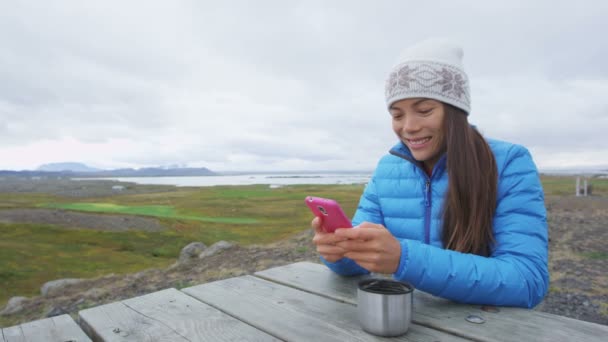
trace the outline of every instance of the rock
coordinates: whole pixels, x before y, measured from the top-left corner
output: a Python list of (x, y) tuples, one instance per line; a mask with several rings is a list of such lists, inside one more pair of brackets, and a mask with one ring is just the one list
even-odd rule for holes
[(18, 297), (14, 297), (10, 298), (7, 304), (4, 309), (0, 312), (0, 316), (9, 315), (15, 313), (19, 311), (23, 308), (23, 303), (29, 298), (25, 297), (21, 297), (17, 296)]
[(206, 249), (206, 247), (203, 243), (199, 242), (192, 242), (186, 246), (181, 250), (179, 258), (178, 263), (186, 263), (193, 260), (193, 259), (198, 257), (198, 255)]
[(84, 279), (67, 278), (65, 279), (59, 279), (50, 281), (45, 283), (41, 288), (41, 294), (44, 296), (48, 296), (56, 294), (62, 290), (66, 286), (82, 282)]
[(46, 315), (46, 317), (54, 317), (69, 313), (67, 311), (60, 307), (53, 307)]
[(92, 288), (81, 294), (83, 296), (90, 299), (96, 300), (101, 298), (107, 294), (107, 291), (96, 287)]
[(214, 244), (210, 247), (204, 250), (199, 256), (201, 259), (215, 254), (219, 252), (220, 251), (230, 248), (234, 245), (233, 244), (225, 241), (219, 241)]

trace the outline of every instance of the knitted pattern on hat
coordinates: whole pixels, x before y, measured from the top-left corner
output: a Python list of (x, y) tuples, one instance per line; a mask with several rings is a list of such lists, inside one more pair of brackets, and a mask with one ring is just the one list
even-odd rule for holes
[(468, 114), (470, 110), (470, 97), (469, 82), (462, 63), (463, 52), (461, 48), (443, 40), (428, 40), (404, 50), (398, 62), (392, 69), (386, 82), (385, 91), (386, 103), (389, 108), (395, 101), (411, 98), (429, 98), (453, 105), (463, 110)]

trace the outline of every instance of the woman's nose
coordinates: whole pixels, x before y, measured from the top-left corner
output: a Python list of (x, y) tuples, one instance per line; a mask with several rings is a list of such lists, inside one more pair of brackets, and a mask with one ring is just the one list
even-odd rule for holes
[(402, 130), (406, 132), (410, 132), (417, 131), (419, 128), (418, 119), (417, 121), (415, 117), (410, 116), (405, 118), (404, 117), (403, 123)]

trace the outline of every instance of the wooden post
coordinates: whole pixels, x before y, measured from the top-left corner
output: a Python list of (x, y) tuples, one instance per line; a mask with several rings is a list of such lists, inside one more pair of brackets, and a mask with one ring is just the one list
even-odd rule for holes
[(588, 193), (588, 188), (587, 190), (588, 183), (586, 178), (584, 181), (584, 187), (583, 192), (585, 197), (587, 197)]
[(577, 177), (576, 180), (576, 191), (575, 193), (577, 197), (580, 196), (580, 177)]

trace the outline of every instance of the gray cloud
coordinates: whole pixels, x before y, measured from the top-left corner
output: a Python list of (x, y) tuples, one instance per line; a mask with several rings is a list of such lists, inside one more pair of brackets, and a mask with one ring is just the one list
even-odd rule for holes
[(516, 1), (497, 5), (477, 0), (421, 2), (311, 1), (139, 2), (22, 1), (17, 4), (0, 3), (0, 40), (4, 43), (0, 61), (0, 168), (32, 168), (47, 162), (78, 160), (102, 167), (135, 166), (184, 163), (222, 169), (306, 168), (372, 168), (379, 157), (395, 142), (383, 101), (384, 78), (402, 47), (431, 36), (443, 36), (460, 42), (465, 49), (465, 64), (473, 85), (473, 111), (470, 118), (486, 135), (528, 145), (541, 167), (607, 164), (608, 146), (601, 137), (607, 130), (608, 47), (595, 38), (607, 29), (608, 4), (602, 1), (581, 1), (575, 6), (565, 1)]

